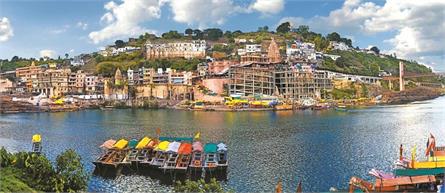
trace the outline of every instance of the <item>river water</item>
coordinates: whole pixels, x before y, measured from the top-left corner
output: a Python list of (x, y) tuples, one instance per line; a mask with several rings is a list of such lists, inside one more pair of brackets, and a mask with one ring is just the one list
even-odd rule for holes
[[(165, 110), (133, 110), (129, 109), (108, 111), (90, 110), (75, 112), (16, 114), (0, 115), (0, 145), (11, 151), (31, 150), (31, 136), (36, 133), (41, 133), (43, 140), (43, 152), (53, 160), (62, 151), (68, 148), (72, 148), (79, 152), (88, 171), (92, 172), (94, 168), (92, 162), (101, 152), (98, 146), (107, 139), (132, 138), (154, 135), (156, 128), (161, 128), (161, 135), (180, 136), (192, 136), (200, 130), (202, 141), (223, 141), (228, 144), (230, 164), (227, 181), (223, 184), (236, 192), (256, 192), (273, 191), (278, 179), (283, 180), (283, 190), (294, 192), (299, 181), (303, 182), (303, 191), (328, 191), (330, 187), (346, 188), (349, 178), (354, 175), (367, 179), (372, 179), (366, 175), (370, 169), (375, 168), (390, 172), (394, 161), (398, 157), (399, 145), (404, 144), (407, 149), (417, 144), (419, 157), (423, 155), (427, 138), (430, 132), (436, 135), (439, 145), (445, 145), (445, 96), (432, 100), (407, 104), (353, 109), (347, 112), (340, 112), (333, 110), (315, 111), (247, 112), (200, 112)], [(170, 191), (171, 187), (160, 185), (158, 181), (142, 176), (123, 176), (112, 181), (92, 176), (87, 190), (112, 192), (131, 191)]]

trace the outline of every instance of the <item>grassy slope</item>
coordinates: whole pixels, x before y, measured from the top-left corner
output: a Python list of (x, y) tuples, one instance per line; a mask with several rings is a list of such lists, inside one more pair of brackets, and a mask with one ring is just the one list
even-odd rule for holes
[(15, 169), (11, 168), (3, 168), (1, 169), (0, 170), (0, 192), (37, 192), (26, 184), (26, 183), (21, 180), (21, 177), (20, 170)]

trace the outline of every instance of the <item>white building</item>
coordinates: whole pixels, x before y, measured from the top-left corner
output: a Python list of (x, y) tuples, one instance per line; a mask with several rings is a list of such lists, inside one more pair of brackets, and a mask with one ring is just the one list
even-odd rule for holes
[(289, 59), (293, 58), (298, 59), (304, 59), (315, 60), (317, 59), (317, 55), (315, 49), (315, 44), (311, 43), (308, 43), (296, 41), (294, 42), (286, 45), (286, 54), (288, 58)]
[(327, 54), (323, 54), (323, 56), (328, 57), (335, 61), (336, 60), (342, 56), (337, 55)]
[(337, 50), (346, 51), (351, 49), (351, 47), (350, 47), (343, 42), (330, 41), (330, 46), (331, 46), (333, 50)]
[(259, 44), (246, 44), (245, 48), (245, 52), (248, 53), (256, 53), (261, 52), (261, 45)]
[(165, 58), (175, 58), (180, 57), (189, 59), (190, 58), (205, 58), (205, 52), (207, 48), (206, 41), (204, 40), (194, 40), (190, 41), (180, 41), (164, 43), (155, 43), (147, 41), (145, 45), (146, 49), (146, 59)]

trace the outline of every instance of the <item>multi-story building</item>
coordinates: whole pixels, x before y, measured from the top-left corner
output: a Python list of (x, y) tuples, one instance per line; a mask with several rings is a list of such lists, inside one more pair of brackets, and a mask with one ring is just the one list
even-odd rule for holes
[(69, 90), (70, 93), (82, 93), (84, 92), (85, 84), (85, 80), (86, 74), (82, 72), (84, 71), (79, 70), (76, 72), (72, 72), (70, 73), (68, 82)]
[(90, 75), (86, 75), (85, 78), (85, 92), (88, 94), (95, 94), (100, 93), (101, 89), (100, 90), (100, 85), (99, 81), (100, 81), (98, 76)]
[(281, 57), (278, 46), (274, 39), (272, 38), (271, 42), (269, 44), (267, 51), (262, 51), (258, 52), (257, 46), (253, 45), (251, 51), (255, 51), (253, 52), (247, 52), (247, 45), (246, 48), (246, 53), (245, 55), (241, 55), (241, 64), (260, 63), (277, 63), (281, 62)]
[(21, 82), (25, 85), (26, 91), (31, 92), (36, 83), (35, 82), (37, 78), (37, 74), (38, 74), (43, 71), (43, 68), (40, 66), (36, 66), (34, 61), (32, 61), (31, 65), (26, 67), (17, 68), (16, 71), (16, 77), (18, 78), (19, 82)]
[(346, 51), (351, 49), (351, 47), (350, 47), (346, 44), (344, 42), (330, 41), (330, 46), (333, 50), (337, 50)]
[(265, 66), (255, 65), (243, 67), (236, 66), (231, 67), (229, 74), (230, 81), (229, 82), (229, 94), (239, 94), (247, 96), (264, 95), (274, 95), (286, 98), (298, 99), (309, 98), (322, 98), (322, 91), (332, 89), (332, 84), (327, 72), (323, 71), (315, 71), (311, 72), (307, 71), (303, 71), (286, 65)]
[(286, 45), (286, 53), (288, 61), (301, 61), (316, 60), (317, 58), (317, 54), (315, 48), (315, 44), (311, 43), (308, 43), (297, 41), (293, 42)]
[(0, 93), (11, 92), (15, 90), (15, 86), (14, 82), (6, 78), (0, 78)]
[(160, 43), (155, 42), (147, 41), (145, 45), (146, 50), (145, 55), (146, 53), (146, 59), (170, 58), (204, 58), (206, 49), (206, 40), (192, 40), (190, 41), (164, 42), (158, 42)]
[(43, 71), (39, 72), (36, 76), (36, 78), (33, 78), (33, 85), (32, 92), (43, 93), (47, 94), (49, 96), (53, 97), (62, 96), (70, 91), (69, 88), (69, 82), (71, 73), (71, 69), (50, 69)]

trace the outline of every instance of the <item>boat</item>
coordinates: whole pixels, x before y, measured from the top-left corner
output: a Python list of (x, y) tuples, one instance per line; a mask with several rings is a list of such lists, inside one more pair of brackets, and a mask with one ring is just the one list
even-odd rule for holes
[(175, 169), (179, 172), (186, 172), (191, 160), (192, 156), (192, 144), (188, 143), (182, 143), (178, 150), (178, 153), (179, 155)]
[(345, 107), (347, 106), (342, 105), (338, 105), (340, 106), (335, 107), (335, 110), (343, 112), (345, 112), (349, 110)]
[(158, 146), (159, 142), (159, 140), (152, 138), (154, 139), (150, 139), (150, 141), (141, 149), (137, 159), (141, 161), (138, 163), (140, 163), (142, 167), (148, 168), (151, 164), (156, 155), (156, 151), (153, 150)]
[(205, 157), (204, 162), (204, 166), (203, 166), (206, 171), (212, 171), (216, 169), (217, 167), (217, 145), (214, 143), (206, 143), (204, 147), (204, 151)]
[(128, 146), (127, 146), (129, 150), (127, 151), (129, 151), (127, 155), (126, 160), (127, 162), (132, 164), (136, 162), (137, 162), (138, 149), (136, 149), (137, 143), (138, 145), (138, 140), (134, 139), (133, 139), (129, 141)]
[(219, 143), (217, 146), (217, 165), (218, 169), (227, 169), (228, 164), (227, 153), (227, 145), (223, 143)]
[[(125, 159), (127, 154), (127, 150), (126, 148), (128, 144), (128, 141), (124, 139), (121, 139), (115, 143), (111, 148), (106, 150), (104, 154), (103, 154), (93, 162), (93, 163), (99, 171), (100, 174), (103, 171), (110, 174), (114, 175), (118, 175), (120, 172), (122, 168), (120, 167), (123, 162), (125, 162), (124, 158)], [(106, 145), (107, 141), (106, 142), (102, 145)], [(108, 140), (109, 143), (111, 141), (109, 140)]]
[(399, 168), (394, 170), (394, 174), (397, 176), (414, 176), (429, 175), (433, 175), (437, 177), (440, 176), (444, 176), (445, 170), (442, 168), (435, 168), (417, 169), (411, 169), (403, 168)]
[(161, 141), (156, 147), (154, 150), (155, 151), (155, 155), (150, 164), (153, 167), (158, 168), (164, 165), (168, 157), (167, 149), (168, 149), (170, 142), (168, 141)]
[(176, 165), (178, 158), (179, 155), (178, 154), (179, 147), (181, 146), (181, 143), (175, 141), (170, 143), (169, 144), (167, 151), (168, 157), (163, 166), (159, 167), (165, 171), (168, 170), (174, 170), (176, 167)]
[(36, 134), (32, 136), (32, 153), (40, 154), (42, 150), (41, 141), (41, 136), (40, 134)]
[(195, 171), (201, 171), (203, 167), (204, 159), (203, 145), (202, 144), (200, 141), (195, 141), (192, 145), (192, 155), (191, 162), (189, 166), (190, 170)]
[(435, 176), (431, 175), (423, 175), (421, 176), (409, 176), (389, 178), (376, 178), (375, 183), (369, 182), (357, 177), (352, 177), (349, 182), (349, 192), (351, 193), (355, 192), (355, 189), (359, 189), (365, 192), (411, 192), (409, 191), (416, 192), (422, 191), (427, 192), (433, 192), (438, 191), (430, 188), (434, 187), (435, 189), (436, 180)]
[(114, 106), (101, 106), (100, 109), (103, 110), (113, 110), (114, 108)]
[[(411, 155), (411, 160), (404, 158), (402, 154), (400, 154), (400, 158), (396, 163), (396, 165), (403, 168), (416, 169), (423, 169), (440, 168), (445, 169), (445, 155), (445, 148), (441, 147), (436, 147), (435, 143), (435, 139), (432, 133), (427, 143), (427, 148), (425, 154), (427, 156), (427, 160), (425, 161), (417, 161), (416, 158), (416, 147), (412, 148)], [(401, 152), (399, 153), (402, 153), (403, 148), (401, 146)]]

